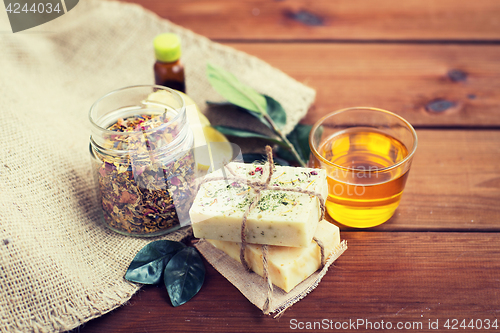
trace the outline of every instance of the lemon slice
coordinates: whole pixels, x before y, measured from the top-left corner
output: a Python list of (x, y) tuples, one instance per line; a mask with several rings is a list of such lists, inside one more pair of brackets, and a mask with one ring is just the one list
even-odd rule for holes
[(207, 141), (213, 162), (213, 166), (217, 167), (221, 163), (228, 163), (232, 160), (233, 154), (233, 149), (231, 144), (224, 135), (211, 126), (206, 126), (203, 130), (205, 137)]
[(203, 126), (210, 126), (210, 122), (206, 116), (202, 113), (194, 101), (187, 95), (179, 91), (178, 92), (184, 99), (186, 106), (193, 105), (195, 105), (198, 112), (198, 116), (200, 121), (200, 124)]
[(199, 171), (206, 172), (210, 167), (213, 170), (220, 168), (223, 164), (231, 161), (233, 156), (233, 149), (231, 144), (224, 135), (211, 126), (203, 126), (203, 132), (207, 145), (199, 147), (195, 150), (195, 158)]

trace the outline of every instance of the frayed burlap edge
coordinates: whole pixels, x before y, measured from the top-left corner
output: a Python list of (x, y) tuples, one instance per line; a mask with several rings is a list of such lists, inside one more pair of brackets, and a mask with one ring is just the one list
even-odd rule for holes
[(2, 131), (0, 136), (3, 146), (0, 156), (0, 272), (0, 332), (51, 332), (68, 330), (113, 310), (129, 300), (140, 287), (123, 279), (127, 266), (139, 250), (153, 239), (137, 239), (119, 235), (98, 224), (100, 217), (99, 206), (94, 197), (93, 175), (89, 164), (88, 143), (91, 128), (86, 114), (94, 101), (109, 91), (129, 85), (152, 83), (154, 79), (152, 69), (154, 58), (152, 40), (156, 34), (168, 31), (177, 32), (183, 36), (184, 59), (187, 69), (188, 93), (202, 108), (206, 101), (220, 98), (207, 81), (205, 70), (207, 60), (232, 72), (245, 83), (257, 88), (281, 102), (287, 113), (287, 129), (291, 130), (306, 113), (314, 99), (314, 91), (257, 58), (216, 43), (165, 20), (139, 6), (115, 1), (85, 0), (62, 17), (20, 34), (5, 34), (0, 40), (0, 47), (4, 52), (0, 60), (0, 68), (5, 80), (0, 80), (0, 87), (5, 97), (0, 100)]

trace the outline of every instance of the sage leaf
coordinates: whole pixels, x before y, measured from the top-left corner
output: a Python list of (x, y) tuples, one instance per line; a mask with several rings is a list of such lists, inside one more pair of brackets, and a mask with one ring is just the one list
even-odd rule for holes
[(198, 293), (204, 281), (205, 275), (205, 268), (201, 256), (195, 248), (191, 247), (186, 247), (173, 256), (165, 268), (164, 273), (164, 282), (169, 296), (173, 306), (176, 307), (185, 303)]
[(249, 111), (255, 116), (259, 118), (266, 114), (267, 106), (265, 97), (250, 87), (241, 83), (234, 75), (215, 65), (207, 63), (207, 73), (208, 79), (213, 88), (223, 97), (228, 101)]
[[(263, 95), (266, 100), (267, 105), (266, 110), (269, 116), (280, 129), (286, 125), (287, 116), (285, 111), (281, 104), (273, 98), (267, 95)], [(213, 107), (227, 107), (231, 106), (236, 108), (235, 110), (246, 112), (254, 116), (262, 122), (266, 126), (271, 129), (273, 129), (272, 125), (260, 114), (256, 114), (255, 112), (251, 111), (233, 104), (229, 102), (220, 102), (206, 101), (206, 105)]]
[(284, 142), (279, 139), (275, 138), (259, 133), (247, 130), (232, 127), (222, 126), (215, 126), (213, 127), (223, 134), (233, 136), (244, 138), (256, 138), (265, 140), (272, 143), (280, 145), (286, 148), (289, 146)]
[(269, 124), (261, 113), (257, 113), (234, 104), (230, 102), (224, 101), (220, 102), (206, 101), (206, 103), (209, 107), (222, 108), (231, 108), (235, 113), (234, 117), (238, 117), (237, 113), (240, 112), (244, 112), (249, 114), (253, 116), (261, 122), (268, 127), (272, 129), (271, 125)]
[[(286, 125), (287, 117), (287, 115), (284, 109), (280, 103), (270, 96), (264, 95), (267, 105), (267, 112), (270, 117), (277, 126), (281, 129)], [(265, 123), (268, 127), (272, 128), (267, 122)]]
[[(244, 163), (265, 163), (267, 160), (267, 156), (263, 154), (253, 153), (247, 153), (249, 154), (244, 154), (242, 155)], [(285, 166), (290, 166), (289, 162), (279, 157), (275, 156), (273, 158), (274, 162), (276, 165)]]
[[(236, 105), (229, 102), (218, 102), (206, 101), (206, 103), (209, 107), (220, 108), (231, 108), (232, 112), (234, 115), (234, 117), (238, 117), (238, 112), (243, 112), (247, 113), (251, 115), (257, 119), (264, 125), (270, 129), (273, 130), (272, 126), (268, 121), (262, 114), (258, 114), (252, 111), (248, 110)], [(269, 105), (267, 108), (269, 112)]]
[(186, 247), (183, 243), (167, 240), (159, 240), (150, 243), (143, 247), (136, 255), (129, 266), (125, 275), (125, 279), (132, 282), (147, 284), (156, 284), (160, 282), (162, 274), (168, 262), (177, 252)]
[[(311, 130), (312, 126), (303, 124), (297, 124), (293, 131), (287, 135), (287, 139), (293, 144), (297, 152), (303, 160), (307, 162), (310, 156), (309, 138), (309, 134)], [(296, 159), (292, 153), (288, 150), (280, 147), (277, 152), (280, 157), (286, 160), (292, 161)]]
[(222, 106), (220, 107), (229, 106), (233, 106), (235, 105), (231, 103), (226, 101), (208, 101), (207, 99), (206, 104), (209, 106)]

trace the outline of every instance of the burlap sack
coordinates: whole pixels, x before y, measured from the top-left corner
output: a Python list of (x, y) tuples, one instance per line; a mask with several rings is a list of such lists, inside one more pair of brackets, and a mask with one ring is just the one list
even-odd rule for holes
[(140, 287), (123, 279), (126, 268), (139, 249), (152, 240), (126, 237), (109, 231), (97, 223), (99, 206), (94, 197), (88, 147), (90, 128), (87, 116), (89, 108), (95, 100), (107, 92), (125, 86), (153, 82), (152, 66), (154, 61), (152, 38), (159, 33), (173, 30), (182, 36), (183, 58), (186, 65), (188, 94), (202, 107), (206, 100), (220, 99), (205, 77), (205, 65), (208, 60), (233, 72), (245, 82), (280, 101), (288, 112), (286, 131), (290, 131), (309, 108), (315, 92), (254, 57), (217, 44), (160, 18), (136, 5), (113, 2), (83, 0), (71, 11), (56, 20), (21, 33), (11, 34), (5, 11), (0, 10), (0, 74), (0, 143), (0, 287), (0, 332), (47, 332), (68, 330), (123, 305)]

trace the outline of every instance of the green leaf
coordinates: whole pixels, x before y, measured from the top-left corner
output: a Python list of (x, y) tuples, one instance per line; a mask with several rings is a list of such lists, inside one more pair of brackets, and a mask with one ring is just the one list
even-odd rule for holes
[[(278, 127), (279, 128), (281, 129), (286, 125), (287, 117), (286, 113), (284, 109), (280, 103), (270, 96), (264, 95), (267, 105), (267, 112), (270, 117)], [(272, 128), (271, 126), (266, 123), (268, 127)]]
[[(279, 129), (283, 128), (286, 124), (287, 115), (280, 103), (271, 97), (266, 95), (263, 95), (266, 100), (267, 108), (266, 110), (269, 116), (277, 126)], [(272, 126), (268, 121), (262, 114), (251, 111), (236, 105), (229, 102), (218, 102), (206, 101), (206, 104), (211, 107), (230, 107), (235, 108), (235, 111), (240, 111), (248, 113), (252, 115), (257, 118), (260, 122), (272, 130), (274, 130)]]
[(149, 243), (138, 252), (130, 264), (125, 275), (125, 279), (129, 281), (145, 284), (157, 284), (160, 280), (165, 267), (171, 258), (180, 250), (186, 247), (183, 243), (166, 240), (160, 240)]
[(206, 103), (209, 107), (224, 108), (230, 108), (235, 109), (232, 111), (243, 112), (247, 113), (255, 117), (265, 125), (270, 128), (272, 128), (268, 122), (265, 119), (261, 113), (257, 113), (234, 104), (230, 102), (224, 101), (220, 102), (206, 101)]
[(164, 282), (171, 301), (173, 306), (176, 307), (185, 303), (198, 293), (204, 281), (205, 273), (205, 268), (201, 256), (194, 247), (186, 247), (177, 253), (168, 263), (164, 272)]
[(270, 142), (276, 144), (280, 145), (286, 148), (288, 145), (284, 142), (279, 139), (273, 138), (263, 134), (251, 131), (241, 129), (232, 127), (220, 126), (214, 126), (215, 130), (216, 129), (223, 134), (226, 135), (234, 136), (244, 138), (256, 138), (265, 140)]
[[(290, 142), (295, 148), (298, 153), (303, 160), (307, 162), (310, 156), (310, 150), (308, 137), (312, 127), (311, 125), (297, 124), (293, 131), (286, 136)], [(283, 149), (280, 147), (277, 152), (279, 156), (287, 160), (292, 161), (296, 160), (293, 155), (289, 150)]]
[(232, 74), (217, 66), (207, 63), (207, 71), (208, 79), (213, 88), (223, 97), (230, 102), (249, 111), (255, 116), (259, 118), (263, 116), (266, 112), (267, 106), (265, 97), (250, 87), (243, 84)]
[[(222, 107), (227, 106), (235, 106), (235, 105), (229, 102), (225, 101), (208, 101), (208, 99), (205, 103), (209, 106), (218, 106)], [(243, 109), (243, 110), (247, 111), (244, 109)]]
[[(258, 163), (262, 162), (262, 163), (266, 162), (267, 158), (267, 156), (263, 154), (253, 153), (247, 153), (249, 154), (244, 154), (242, 155), (244, 163), (251, 163), (258, 162)], [(273, 159), (276, 165), (285, 166), (290, 166), (290, 164), (285, 160), (274, 155)]]

